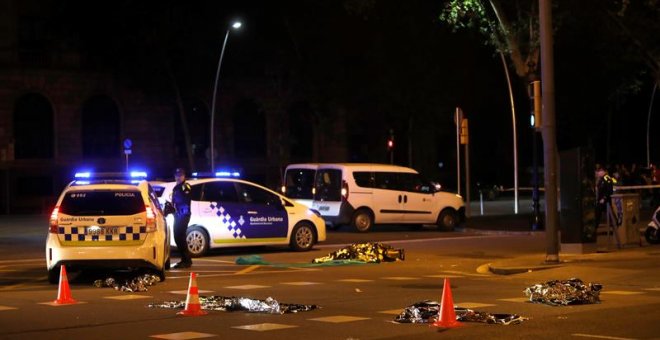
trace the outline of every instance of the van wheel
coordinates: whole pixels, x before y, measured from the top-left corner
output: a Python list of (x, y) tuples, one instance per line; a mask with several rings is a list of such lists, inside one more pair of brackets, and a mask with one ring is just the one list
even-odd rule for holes
[(437, 222), (437, 226), (439, 230), (446, 231), (453, 231), (455, 227), (458, 223), (458, 217), (455, 211), (451, 208), (447, 208), (442, 211), (439, 216)]
[(352, 223), (353, 227), (359, 232), (368, 232), (373, 225), (373, 216), (371, 212), (366, 209), (359, 209), (353, 214)]
[(57, 266), (52, 269), (48, 270), (48, 282), (51, 284), (58, 284), (59, 282), (60, 270), (60, 266)]
[(203, 256), (207, 252), (209, 248), (210, 241), (208, 233), (202, 227), (195, 226), (187, 230), (186, 243), (187, 243), (188, 251), (191, 257), (195, 258)]
[(310, 223), (303, 222), (295, 226), (291, 234), (290, 247), (295, 251), (307, 251), (311, 250), (314, 244), (315, 237), (314, 228)]
[(165, 260), (164, 269), (167, 270), (171, 269), (171, 261), (169, 257), (168, 257), (166, 261)]

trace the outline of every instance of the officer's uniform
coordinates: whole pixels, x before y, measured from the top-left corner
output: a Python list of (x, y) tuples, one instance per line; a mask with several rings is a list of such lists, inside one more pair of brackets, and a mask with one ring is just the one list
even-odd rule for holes
[(193, 264), (188, 250), (186, 236), (187, 227), (191, 217), (191, 186), (184, 180), (183, 182), (175, 185), (172, 192), (172, 201), (175, 211), (174, 215), (175, 219), (173, 229), (174, 239), (178, 249), (181, 254), (181, 263), (180, 267)]
[(613, 193), (613, 185), (616, 184), (616, 179), (615, 179), (607, 174), (605, 174), (598, 180), (596, 188), (596, 194), (597, 198), (595, 212), (595, 220), (594, 224), (596, 231), (597, 229), (603, 212), (607, 212), (607, 208), (611, 203), (611, 196)]

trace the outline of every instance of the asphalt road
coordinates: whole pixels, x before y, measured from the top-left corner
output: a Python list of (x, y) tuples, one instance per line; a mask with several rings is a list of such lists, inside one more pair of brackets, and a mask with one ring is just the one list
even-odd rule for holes
[[(93, 281), (109, 273), (71, 273), (69, 278), (73, 297), (83, 303), (56, 307), (44, 304), (57, 298), (57, 287), (46, 282), (43, 254), (43, 239), (37, 219), (26, 217), (0, 220), (0, 230), (5, 222), (25, 229), (23, 234), (0, 232), (0, 339), (142, 339), (152, 337), (184, 339), (205, 336), (220, 338), (323, 339), (405, 339), (431, 336), (460, 339), (490, 338), (505, 339), (553, 339), (562, 338), (645, 339), (660, 338), (656, 312), (660, 307), (660, 247), (634, 247), (610, 253), (587, 255), (556, 268), (505, 276), (495, 275), (485, 269), (489, 263), (537, 257), (542, 263), (545, 240), (543, 232), (486, 232), (475, 230), (442, 233), (429, 228), (413, 231), (403, 227), (383, 227), (373, 233), (359, 234), (346, 230), (330, 231), (328, 242), (307, 253), (295, 253), (283, 248), (257, 248), (215, 251), (210, 256), (196, 260), (192, 270), (199, 274), (198, 283), (201, 295), (242, 296), (261, 299), (271, 297), (283, 303), (314, 304), (321, 306), (319, 310), (283, 315), (213, 311), (202, 317), (178, 317), (175, 310), (146, 308), (146, 304), (185, 299), (190, 270), (170, 271), (167, 280), (150, 288), (148, 292), (131, 293), (93, 287)], [(467, 323), (458, 328), (443, 330), (420, 324), (396, 324), (392, 319), (407, 306), (426, 299), (437, 300), (441, 298), (444, 277), (450, 280), (455, 304), (484, 312), (517, 314), (530, 318), (521, 324), (509, 326)], [(572, 277), (603, 284), (602, 304), (558, 307), (526, 302), (523, 290), (530, 285), (555, 279), (567, 279)], [(405, 262), (327, 267), (307, 267), (311, 259), (325, 255), (345, 243), (367, 241), (383, 241), (406, 252)], [(235, 264), (236, 258), (256, 253), (274, 265), (239, 266)]]

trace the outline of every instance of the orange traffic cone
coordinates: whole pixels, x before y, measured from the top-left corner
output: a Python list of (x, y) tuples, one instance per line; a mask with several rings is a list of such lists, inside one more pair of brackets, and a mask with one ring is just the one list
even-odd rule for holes
[(443, 285), (443, 291), (440, 310), (439, 313), (439, 319), (431, 325), (435, 327), (452, 328), (460, 326), (460, 323), (456, 321), (456, 317), (451, 289), (449, 279), (445, 277)]
[(52, 303), (57, 304), (74, 304), (78, 302), (72, 298), (67, 276), (65, 265), (61, 265), (60, 274), (58, 293), (58, 298)]
[(187, 316), (199, 316), (208, 314), (206, 311), (202, 310), (200, 305), (199, 298), (199, 293), (197, 284), (196, 275), (194, 272), (191, 272), (187, 297), (185, 307), (186, 308), (182, 311), (176, 314)]

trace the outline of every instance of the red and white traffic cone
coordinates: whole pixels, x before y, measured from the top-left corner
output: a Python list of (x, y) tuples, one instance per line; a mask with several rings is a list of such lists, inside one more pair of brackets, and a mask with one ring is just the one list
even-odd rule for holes
[(445, 277), (443, 285), (443, 291), (438, 321), (435, 322), (431, 325), (435, 327), (450, 328), (454, 328), (460, 326), (460, 322), (457, 322), (456, 317), (451, 289), (449, 279)]
[(57, 299), (52, 302), (55, 304), (74, 304), (78, 302), (74, 299), (73, 300), (68, 282), (68, 279), (65, 266), (61, 264), (60, 275), (58, 293)]
[(184, 310), (177, 313), (178, 315), (191, 316), (199, 316), (208, 314), (209, 313), (201, 309), (199, 298), (199, 292), (197, 284), (196, 275), (194, 272), (191, 272), (190, 277), (188, 292), (185, 306)]

